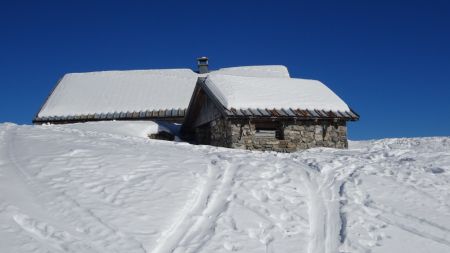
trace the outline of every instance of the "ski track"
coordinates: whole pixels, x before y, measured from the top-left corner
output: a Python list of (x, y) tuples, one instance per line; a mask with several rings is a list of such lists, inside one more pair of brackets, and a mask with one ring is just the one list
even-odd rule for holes
[(340, 210), (342, 204), (340, 200), (342, 186), (345, 181), (353, 172), (356, 166), (351, 166), (347, 169), (342, 167), (339, 161), (330, 162), (329, 166), (322, 168), (319, 167), (316, 161), (306, 163), (298, 159), (296, 161), (303, 162), (306, 167), (303, 176), (303, 181), (308, 192), (309, 198), (310, 240), (308, 248), (308, 253), (334, 253), (339, 252), (340, 245), (343, 240), (342, 227), (342, 219), (343, 215)]
[(231, 164), (231, 161), (223, 159), (221, 155), (215, 155), (209, 164), (207, 177), (202, 179), (203, 181), (195, 191), (196, 195), (191, 202), (188, 202), (181, 215), (167, 231), (160, 238), (156, 247), (152, 252), (157, 253), (182, 252), (199, 252), (202, 247), (212, 236), (216, 222), (220, 214), (226, 210), (232, 191), (233, 179), (237, 166)]

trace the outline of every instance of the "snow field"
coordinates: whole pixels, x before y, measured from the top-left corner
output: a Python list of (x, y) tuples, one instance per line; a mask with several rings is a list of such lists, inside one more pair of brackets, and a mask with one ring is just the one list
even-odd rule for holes
[(145, 132), (153, 130), (144, 124), (137, 135), (139, 127), (125, 124), (122, 129), (131, 129), (132, 135), (105, 125), (34, 126), (0, 125), (0, 252), (145, 252), (149, 253), (180, 252), (305, 252), (314, 253), (349, 252), (450, 252), (450, 138), (391, 139), (363, 142), (351, 142), (349, 150), (319, 148), (291, 154), (252, 152), (145, 139)]

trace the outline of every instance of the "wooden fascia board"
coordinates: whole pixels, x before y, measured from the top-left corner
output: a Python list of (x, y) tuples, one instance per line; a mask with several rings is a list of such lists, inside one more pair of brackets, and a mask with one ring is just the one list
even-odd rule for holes
[(349, 108), (351, 112), (357, 116), (357, 118), (351, 120), (354, 121), (358, 121), (360, 119), (360, 115), (357, 113), (351, 108)]
[(195, 88), (188, 107), (187, 109), (186, 116), (181, 128), (181, 132), (183, 132), (190, 128), (195, 116), (196, 115), (192, 115), (194, 110), (196, 106), (200, 106), (198, 104), (200, 93), (202, 91), (204, 92), (207, 98), (211, 99), (211, 100), (221, 114), (222, 116), (227, 117), (226, 113), (225, 112), (225, 108), (219, 101), (215, 96), (213, 92), (206, 86), (205, 81), (207, 77), (199, 77), (197, 81), (196, 86)]
[(100, 119), (102, 118), (94, 119), (72, 119), (50, 120), (44, 120), (46, 121), (36, 120), (32, 122), (35, 124), (40, 124), (38, 125), (45, 124), (58, 124), (79, 123), (88, 122), (109, 121), (164, 121), (180, 123), (182, 123), (182, 121), (183, 117), (166, 117), (162, 118), (158, 117), (155, 117), (151, 118), (128, 118), (106, 119)]
[(222, 115), (223, 117), (227, 118), (228, 116), (225, 111), (225, 106), (221, 104), (221, 103), (214, 94), (207, 86), (205, 83), (206, 77), (200, 85), (201, 87), (217, 108)]
[(195, 103), (196, 105), (197, 98), (201, 89), (201, 84), (204, 79), (203, 77), (199, 77), (197, 80), (196, 85), (195, 87), (188, 106), (185, 113), (184, 121), (181, 127), (180, 132), (184, 132), (183, 131), (189, 124), (192, 120), (191, 118), (193, 117), (192, 112), (194, 109)]

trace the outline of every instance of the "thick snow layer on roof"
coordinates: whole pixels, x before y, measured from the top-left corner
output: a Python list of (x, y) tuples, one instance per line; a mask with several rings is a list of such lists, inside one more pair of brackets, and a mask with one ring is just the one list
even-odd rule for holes
[(349, 106), (325, 85), (319, 81), (305, 79), (283, 78), (263, 78), (212, 74), (207, 77), (205, 84), (212, 91), (222, 104), (227, 108), (245, 109), (250, 108), (274, 108), (278, 109), (285, 108), (305, 109), (312, 110), (316, 109), (321, 110), (344, 111), (349, 111)]
[(168, 69), (166, 70), (146, 70), (124, 71), (110, 71), (68, 74), (64, 76), (52, 94), (47, 101), (38, 115), (40, 117), (76, 115), (99, 113), (137, 111), (185, 108), (188, 106), (198, 75), (189, 69)]
[[(39, 117), (87, 115), (85, 114), (142, 111), (151, 110), (187, 108), (198, 76), (202, 76), (189, 69), (166, 69), (162, 70), (142, 70), (120, 71), (110, 71), (66, 74), (61, 80), (37, 116)], [(274, 65), (272, 66), (251, 66), (224, 68), (211, 72), (240, 76), (273, 77), (290, 77), (287, 68), (283, 66)]]
[[(189, 69), (167, 69), (159, 70), (110, 71), (68, 74), (63, 77), (39, 113), (37, 117), (68, 116), (107, 113), (187, 108), (197, 80), (200, 75)], [(349, 111), (348, 107), (342, 100), (323, 84), (318, 81), (290, 78), (287, 67), (279, 65), (270, 65), (266, 66), (250, 66), (223, 68), (207, 74), (207, 84), (225, 106), (229, 108), (293, 108)]]
[(224, 74), (231, 75), (239, 76), (258, 77), (270, 77), (289, 78), (290, 76), (288, 70), (285, 66), (279, 65), (266, 65), (264, 66), (246, 66), (236, 67), (222, 68), (218, 70), (211, 72), (212, 73)]

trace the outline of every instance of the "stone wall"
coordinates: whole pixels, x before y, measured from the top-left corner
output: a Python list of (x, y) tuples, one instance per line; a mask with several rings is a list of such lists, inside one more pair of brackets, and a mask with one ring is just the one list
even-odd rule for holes
[(301, 121), (269, 122), (278, 126), (277, 128), (280, 132), (279, 138), (271, 137), (258, 137), (256, 134), (256, 125), (261, 123), (249, 121), (232, 121), (219, 118), (200, 128), (196, 128), (196, 137), (197, 143), (233, 148), (255, 150), (286, 152), (292, 152), (314, 147), (323, 147), (344, 148), (348, 148), (347, 137), (347, 129), (345, 121), (339, 121), (335, 122), (322, 120), (318, 121)]
[(221, 118), (213, 121), (209, 123), (195, 129), (195, 141), (197, 144), (201, 144), (232, 148), (232, 140), (231, 123), (228, 121)]
[(299, 122), (287, 125), (284, 129), (284, 137), (287, 142), (288, 140), (288, 146), (294, 147), (298, 150), (315, 147), (348, 148), (346, 121), (331, 122), (333, 121), (320, 121), (316, 122), (312, 121), (305, 121), (303, 122)]
[(301, 150), (314, 147), (322, 147), (347, 148), (347, 130), (345, 121), (334, 122), (326, 121), (320, 121), (316, 122), (312, 121), (300, 121), (294, 122), (282, 122), (278, 130), (282, 132), (281, 136), (284, 136), (280, 139), (274, 138), (260, 138), (255, 135), (256, 130), (254, 123), (237, 123), (230, 124), (232, 129), (232, 147), (253, 150), (262, 150), (284, 152), (292, 152), (297, 150)]
[(232, 148), (233, 138), (232, 125), (230, 121), (229, 120), (225, 120), (222, 118), (214, 120), (210, 123), (211, 131), (211, 138), (210, 145), (216, 146), (227, 147)]

